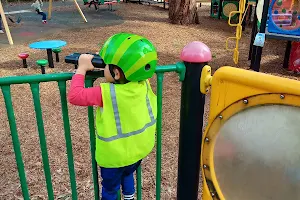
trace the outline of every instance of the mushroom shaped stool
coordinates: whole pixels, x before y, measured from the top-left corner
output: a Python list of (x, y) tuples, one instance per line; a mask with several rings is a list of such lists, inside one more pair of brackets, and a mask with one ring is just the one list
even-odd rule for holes
[(42, 59), (41, 60), (37, 60), (36, 64), (37, 62), (37, 66), (38, 64), (41, 68), (42, 75), (43, 74), (45, 74), (45, 67), (48, 63), (48, 60)]
[(61, 48), (55, 48), (51, 50), (55, 53), (56, 57), (56, 62), (59, 62), (59, 53), (62, 51)]
[(26, 60), (29, 56), (29, 54), (25, 53), (21, 53), (17, 55), (19, 56), (18, 57), (22, 59), (23, 61), (23, 67), (26, 68), (27, 68), (27, 61)]

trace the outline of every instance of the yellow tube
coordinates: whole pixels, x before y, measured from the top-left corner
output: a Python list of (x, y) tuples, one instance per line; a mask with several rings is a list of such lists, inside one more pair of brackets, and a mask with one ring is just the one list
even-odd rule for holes
[(48, 19), (50, 20), (52, 16), (52, 0), (49, 0), (48, 14)]
[(84, 15), (81, 9), (76, 0), (74, 0), (74, 2), (80, 14), (85, 22), (87, 22), (87, 20)]
[[(233, 60), (235, 64), (238, 64), (239, 56), (239, 40), (241, 39), (242, 33), (242, 27), (241, 25), (247, 10), (245, 12), (245, 0), (240, 0), (239, 3), (239, 10), (230, 12), (228, 22), (229, 26), (236, 26), (236, 33), (235, 37), (231, 37), (227, 38), (226, 43), (226, 49), (229, 51), (233, 51)], [(231, 24), (231, 19), (234, 14), (239, 14), (239, 19), (237, 24)], [(234, 41), (235, 39), (235, 48), (233, 49), (229, 49), (228, 41), (233, 39)], [(248, 10), (248, 6), (247, 4), (247, 8)]]

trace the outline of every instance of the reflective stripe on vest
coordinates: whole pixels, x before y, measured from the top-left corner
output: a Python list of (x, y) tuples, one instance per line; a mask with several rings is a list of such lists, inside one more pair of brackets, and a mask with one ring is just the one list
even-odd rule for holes
[(121, 125), (120, 116), (117, 103), (115, 88), (114, 84), (110, 84), (110, 91), (112, 102), (113, 109), (114, 113), (114, 116), (116, 124), (117, 131), (117, 135), (107, 138), (102, 137), (97, 134), (97, 138), (103, 141), (108, 142), (116, 140), (122, 138), (124, 138), (139, 134), (143, 132), (149, 127), (150, 127), (156, 123), (156, 119), (154, 117), (151, 106), (150, 101), (148, 95), (148, 91), (149, 87), (147, 81), (146, 83), (147, 87), (146, 102), (149, 115), (151, 121), (148, 123), (142, 128), (138, 130), (133, 131), (128, 133), (123, 133), (122, 130)]

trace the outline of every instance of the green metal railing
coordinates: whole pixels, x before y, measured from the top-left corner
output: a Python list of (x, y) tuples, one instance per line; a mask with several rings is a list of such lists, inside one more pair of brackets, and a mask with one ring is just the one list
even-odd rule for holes
[[(6, 107), (15, 155), (20, 181), (23, 197), (26, 200), (30, 199), (20, 144), (19, 140), (11, 93), (11, 85), (20, 84), (30, 84), (33, 100), (39, 137), (44, 172), (48, 195), (48, 199), (53, 200), (55, 195), (54, 195), (46, 141), (40, 97), (40, 83), (45, 82), (57, 82), (60, 94), (61, 106), (63, 118), (63, 122), (66, 145), (67, 157), (72, 197), (73, 200), (78, 199), (77, 192), (76, 178), (74, 166), (74, 162), (72, 148), (72, 141), (70, 132), (70, 122), (68, 112), (67, 102), (66, 81), (71, 80), (73, 73), (59, 73), (55, 74), (45, 74), (24, 76), (8, 77), (0, 78), (0, 86), (3, 94)], [(165, 72), (178, 72), (180, 81), (183, 81), (185, 77), (185, 65), (180, 62), (174, 65), (158, 66), (156, 70), (157, 78), (157, 94), (158, 100), (157, 127), (156, 172), (156, 200), (160, 200), (161, 188), (161, 149), (162, 127), (162, 100), (163, 80)], [(92, 171), (94, 187), (95, 200), (99, 199), (98, 171), (95, 159), (95, 135), (94, 112), (93, 107), (88, 107), (88, 113), (90, 137), (90, 148), (92, 160)], [(85, 83), (86, 87), (92, 87), (96, 78), (103, 76), (103, 72), (91, 73), (87, 75)], [(142, 172), (140, 167), (137, 171), (137, 199), (142, 200)]]

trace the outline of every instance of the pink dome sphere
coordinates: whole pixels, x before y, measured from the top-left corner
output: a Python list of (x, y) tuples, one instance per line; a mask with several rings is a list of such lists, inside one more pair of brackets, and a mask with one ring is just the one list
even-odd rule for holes
[(212, 60), (212, 55), (210, 50), (208, 46), (201, 42), (197, 41), (193, 41), (185, 46), (182, 51), (180, 57), (181, 60), (186, 62), (199, 63), (208, 62)]

